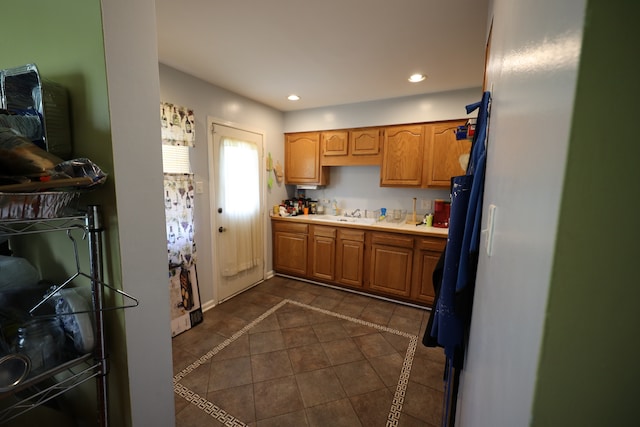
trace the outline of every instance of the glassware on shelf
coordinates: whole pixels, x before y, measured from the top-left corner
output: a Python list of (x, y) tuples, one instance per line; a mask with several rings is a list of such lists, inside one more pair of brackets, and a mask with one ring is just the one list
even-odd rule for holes
[(65, 337), (62, 326), (58, 318), (35, 319), (18, 328), (14, 352), (27, 356), (31, 362), (31, 374), (37, 374), (54, 367), (63, 362), (63, 358)]

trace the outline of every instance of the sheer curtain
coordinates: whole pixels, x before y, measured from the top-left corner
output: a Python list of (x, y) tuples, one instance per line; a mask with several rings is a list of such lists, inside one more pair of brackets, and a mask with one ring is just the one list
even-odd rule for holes
[(255, 144), (225, 137), (222, 141), (220, 148), (220, 183), (217, 196), (223, 209), (223, 213), (225, 232), (221, 234), (219, 251), (222, 276), (231, 276), (260, 265), (260, 258), (259, 187), (259, 155), (258, 148)]

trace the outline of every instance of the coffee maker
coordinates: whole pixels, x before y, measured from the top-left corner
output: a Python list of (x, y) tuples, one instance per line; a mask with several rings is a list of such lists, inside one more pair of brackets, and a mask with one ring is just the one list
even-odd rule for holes
[(449, 226), (450, 209), (451, 203), (450, 201), (440, 200), (434, 200), (434, 208), (433, 227), (444, 228), (448, 228)]

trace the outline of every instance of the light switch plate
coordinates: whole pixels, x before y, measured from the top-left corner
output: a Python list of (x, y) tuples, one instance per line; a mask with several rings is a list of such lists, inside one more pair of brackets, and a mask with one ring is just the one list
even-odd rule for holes
[(195, 184), (195, 191), (197, 194), (201, 194), (204, 192), (203, 187), (203, 182), (201, 181), (196, 181)]

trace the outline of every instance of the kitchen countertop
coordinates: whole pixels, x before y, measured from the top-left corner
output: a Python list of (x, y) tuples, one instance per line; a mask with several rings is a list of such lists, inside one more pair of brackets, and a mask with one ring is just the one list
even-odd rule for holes
[(356, 219), (352, 219), (341, 217), (336, 217), (325, 215), (302, 215), (283, 217), (272, 215), (271, 219), (277, 221), (282, 221), (303, 223), (321, 225), (329, 225), (333, 226), (364, 229), (378, 231), (382, 231), (397, 232), (406, 234), (446, 238), (448, 235), (448, 228), (428, 227), (424, 225), (416, 225), (408, 224), (404, 221), (397, 223), (382, 221), (367, 223), (349, 222), (338, 220), (341, 219), (352, 220), (356, 221)]

